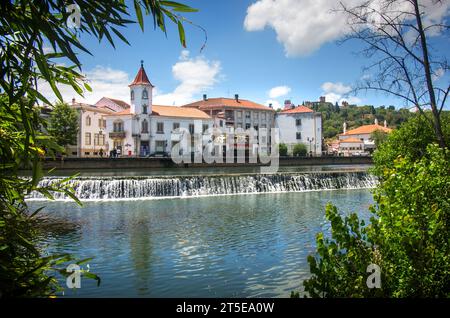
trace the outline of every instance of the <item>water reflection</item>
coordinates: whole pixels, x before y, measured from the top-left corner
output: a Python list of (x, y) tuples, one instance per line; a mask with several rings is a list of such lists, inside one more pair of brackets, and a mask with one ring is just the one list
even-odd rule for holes
[(121, 201), (117, 202), (85, 203), (83, 208), (63, 202), (49, 203), (46, 213), (60, 217), (80, 225), (76, 235), (71, 234), (48, 238), (49, 250), (53, 252), (71, 252), (80, 257), (96, 256), (90, 265), (92, 270), (102, 277), (101, 288), (96, 287), (94, 282), (82, 280), (82, 288), (73, 296), (116, 297), (289, 297), (290, 291), (301, 287), (301, 281), (309, 276), (306, 256), (313, 251), (316, 232), (326, 229), (324, 207), (329, 200), (345, 211), (359, 211), (367, 218), (367, 207), (372, 201), (370, 190), (340, 190), (331, 191), (192, 198), (155, 201)]

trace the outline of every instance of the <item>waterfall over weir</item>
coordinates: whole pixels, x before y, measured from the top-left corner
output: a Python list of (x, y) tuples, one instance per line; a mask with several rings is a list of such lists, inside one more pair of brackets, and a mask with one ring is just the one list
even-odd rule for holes
[[(253, 193), (298, 192), (320, 190), (370, 188), (374, 187), (377, 182), (376, 177), (364, 172), (357, 172), (345, 173), (309, 173), (301, 174), (241, 175), (165, 177), (113, 177), (77, 178), (69, 182), (75, 190), (76, 196), (81, 200), (141, 199), (147, 199), (167, 197), (190, 197), (210, 195), (223, 195)], [(40, 186), (48, 186), (62, 179), (58, 178), (46, 178), (40, 182)], [(28, 199), (45, 199), (38, 193), (32, 193)], [(69, 199), (60, 193), (55, 193), (54, 197), (58, 200)]]

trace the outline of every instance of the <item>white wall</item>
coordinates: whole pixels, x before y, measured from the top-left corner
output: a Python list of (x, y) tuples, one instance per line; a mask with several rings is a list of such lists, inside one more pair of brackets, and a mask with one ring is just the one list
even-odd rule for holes
[[(295, 144), (302, 143), (306, 145), (309, 151), (312, 151), (313, 155), (321, 156), (322, 147), (322, 119), (320, 114), (316, 113), (304, 113), (282, 114), (278, 113), (276, 117), (275, 122), (275, 127), (279, 128), (280, 136), (280, 143), (286, 144), (288, 148), (288, 153), (291, 154)], [(296, 125), (296, 119), (301, 119), (301, 126)], [(299, 131), (301, 134), (301, 139), (297, 140), (296, 136)], [(314, 141), (310, 143), (307, 138), (314, 138)]]

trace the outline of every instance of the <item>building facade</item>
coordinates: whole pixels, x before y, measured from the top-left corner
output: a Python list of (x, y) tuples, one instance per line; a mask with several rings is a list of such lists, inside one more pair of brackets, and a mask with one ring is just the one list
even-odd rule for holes
[(351, 130), (347, 130), (347, 126), (345, 122), (343, 125), (343, 133), (339, 135), (339, 155), (348, 156), (360, 155), (364, 154), (368, 154), (372, 153), (375, 149), (375, 143), (372, 138), (372, 134), (376, 131), (381, 131), (385, 133), (389, 133), (393, 130), (389, 128), (388, 129), (386, 121), (384, 122), (384, 126), (379, 125), (377, 119), (375, 119), (375, 123), (370, 125), (364, 125)]
[(69, 106), (77, 110), (78, 116), (78, 125), (79, 129), (77, 139), (77, 144), (68, 146), (66, 150), (67, 155), (71, 157), (95, 157), (106, 156), (108, 151), (106, 127), (106, 117), (114, 112), (107, 108), (102, 108), (83, 103), (77, 103), (74, 98)]
[(107, 142), (109, 151), (115, 149), (121, 156), (131, 156), (169, 155), (174, 144), (178, 143), (183, 132), (198, 133), (213, 126), (213, 119), (206, 113), (195, 108), (170, 106), (153, 105), (153, 86), (149, 80), (142, 64), (133, 82), (129, 85), (130, 93), (130, 105), (122, 101), (108, 98), (100, 100), (97, 105), (104, 108), (114, 108), (115, 112), (109, 114), (106, 119)]
[(285, 103), (285, 107), (281, 112), (277, 113), (275, 122), (280, 134), (280, 143), (284, 143), (287, 147), (289, 156), (293, 154), (293, 149), (295, 145), (300, 143), (306, 145), (308, 152), (311, 156), (321, 156), (322, 152), (322, 118), (321, 113), (315, 112), (311, 109), (305, 106), (296, 106), (290, 103)]

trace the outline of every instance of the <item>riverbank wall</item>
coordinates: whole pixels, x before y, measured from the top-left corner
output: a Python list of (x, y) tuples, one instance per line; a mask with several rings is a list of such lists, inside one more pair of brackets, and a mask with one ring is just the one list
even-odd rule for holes
[[(81, 158), (67, 158), (63, 160), (59, 159), (48, 159), (43, 162), (43, 167), (45, 170), (54, 168), (60, 170), (87, 170), (91, 169), (95, 170), (110, 169), (122, 169), (126, 170), (131, 169), (166, 168), (217, 167), (242, 167), (261, 166), (261, 164), (247, 163), (216, 163), (212, 164), (202, 163), (189, 163), (177, 164), (173, 162), (171, 158)], [(373, 164), (372, 157), (360, 156), (362, 157), (280, 157), (279, 162), (279, 166), (310, 166), (333, 165), (362, 165)]]

